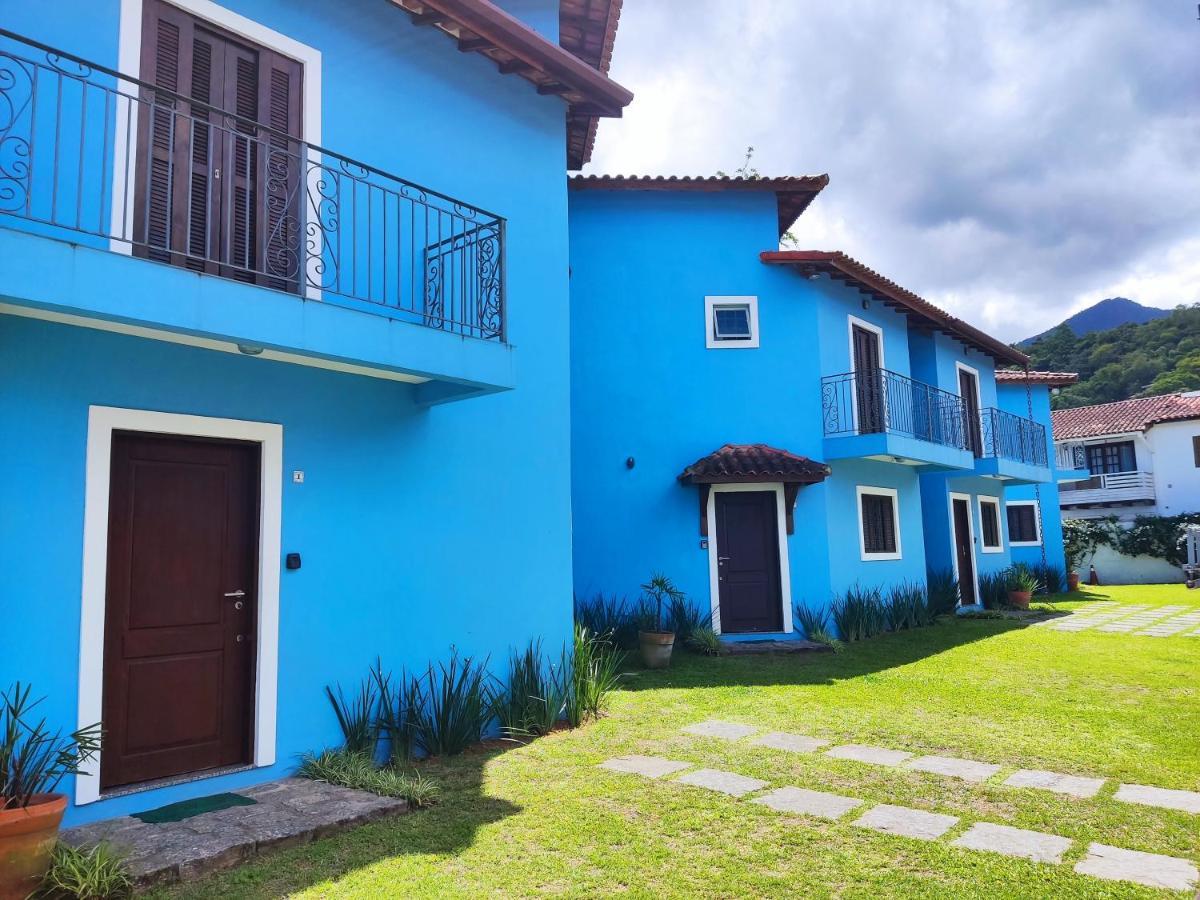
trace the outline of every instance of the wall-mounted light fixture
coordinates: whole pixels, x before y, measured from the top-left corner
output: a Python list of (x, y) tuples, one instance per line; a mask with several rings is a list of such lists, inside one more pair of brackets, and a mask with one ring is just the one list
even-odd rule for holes
[(243, 344), (239, 343), (237, 346), (238, 351), (244, 355), (255, 356), (261, 355), (265, 349), (261, 346), (249, 344)]
[(634, 456), (629, 456), (625, 461), (626, 468), (631, 470), (635, 467), (636, 463)]

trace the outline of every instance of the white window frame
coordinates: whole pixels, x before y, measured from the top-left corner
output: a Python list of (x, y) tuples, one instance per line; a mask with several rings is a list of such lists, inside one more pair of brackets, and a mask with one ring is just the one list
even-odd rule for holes
[(854, 343), (854, 327), (856, 326), (876, 334), (879, 340), (879, 368), (883, 371), (886, 367), (884, 329), (880, 326), (853, 315), (847, 315), (847, 322), (848, 352), (849, 353), (847, 370), (852, 373), (857, 371), (855, 362)]
[[(1002, 553), (1004, 549), (1004, 538), (1005, 524), (1002, 517), (1003, 510), (1000, 498), (992, 495), (977, 495), (978, 513), (980, 525), (980, 548), (982, 553)], [(993, 506), (995, 510), (998, 544), (989, 546), (986, 542), (986, 530), (984, 526), (984, 504)]]
[[(952, 567), (955, 580), (961, 583), (961, 578), (957, 556), (956, 537), (956, 526), (954, 514), (954, 500), (960, 500), (965, 501), (967, 505), (968, 536), (972, 559), (973, 580), (975, 604), (982, 604), (979, 581), (979, 555), (976, 550), (974, 523), (974, 516), (972, 512), (971, 495), (966, 493), (948, 492), (949, 533)], [(959, 606), (963, 605), (961, 587), (959, 597)]]
[[(1041, 524), (1040, 508), (1037, 500), (1008, 500), (1007, 508), (1026, 506), (1032, 507), (1034, 511), (1034, 524), (1037, 537), (1036, 541), (1014, 541), (1009, 533), (1009, 547), (1037, 547), (1042, 545), (1043, 539)], [(1005, 524), (1007, 528), (1007, 514)]]
[[(263, 767), (275, 764), (276, 752), (280, 569), (283, 468), (283, 426), (279, 424), (100, 406), (89, 407), (85, 470), (83, 551), (78, 692), (78, 724), (81, 729), (102, 720), (104, 668), (103, 654), (106, 601), (111, 460), (114, 430), (250, 441), (261, 445), (257, 642), (253, 728), (252, 766)], [(75, 780), (75, 803), (82, 805), (105, 799), (100, 790), (100, 753)]]
[[(866, 485), (856, 485), (856, 504), (861, 562), (898, 560), (903, 558), (898, 489)], [(891, 498), (896, 548), (895, 552), (868, 553), (865, 546), (865, 538), (863, 506), (864, 495), (885, 496)]]
[(710, 614), (713, 630), (718, 634), (722, 634), (719, 600), (719, 552), (717, 534), (715, 506), (717, 493), (754, 491), (761, 492), (773, 491), (776, 495), (783, 634), (790, 634), (793, 628), (790, 569), (786, 525), (786, 496), (783, 482), (760, 483), (711, 484), (706, 513), (708, 524), (708, 557), (710, 588)]
[[(260, 46), (269, 48), (298, 62), (302, 70), (302, 107), (301, 140), (307, 145), (321, 145), (322, 139), (322, 56), (320, 51), (209, 0), (165, 0), (172, 6)], [(135, 184), (139, 120), (135, 110), (129, 110), (132, 119), (129, 130), (117, 127), (114, 139), (110, 234), (132, 237), (134, 217), (134, 190), (126, 190), (126, 186)], [(118, 72), (140, 78), (143, 22), (143, 0), (120, 0), (118, 43)], [(306, 150), (308, 162), (306, 180), (310, 196), (323, 176), (320, 153), (308, 146)], [(111, 251), (132, 256), (133, 243), (112, 237), (109, 242)], [(136, 96), (140, 89), (124, 79), (118, 81), (117, 89), (124, 94)], [(306, 286), (305, 298), (321, 300), (320, 288)], [(301, 216), (308, 216), (310, 203), (301, 202)], [(116, 101), (118, 116), (122, 100), (118, 97)]]
[[(705, 296), (705, 320), (706, 348), (711, 349), (751, 349), (759, 347), (758, 296)], [(748, 310), (750, 337), (745, 339), (717, 340), (715, 336), (715, 308), (725, 306), (746, 306)]]

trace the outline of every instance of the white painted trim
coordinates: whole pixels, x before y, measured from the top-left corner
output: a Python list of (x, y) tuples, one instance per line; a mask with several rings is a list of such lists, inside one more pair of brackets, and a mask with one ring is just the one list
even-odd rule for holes
[[(80, 728), (102, 720), (103, 662), (112, 437), (115, 430), (122, 430), (251, 441), (261, 444), (257, 653), (255, 691), (253, 765), (264, 767), (275, 763), (278, 670), (280, 551), (281, 546), (283, 425), (276, 424), (91, 405), (89, 409), (86, 455), (79, 673), (78, 720)], [(78, 806), (100, 800), (99, 754), (86, 772), (76, 777), (75, 801)]]
[[(1004, 548), (1004, 525), (1002, 521), (1002, 507), (1000, 498), (992, 495), (977, 495), (977, 501), (981, 532), (980, 537), (980, 548), (982, 553), (1002, 553)], [(994, 506), (996, 517), (996, 528), (999, 544), (991, 546), (986, 544), (986, 531), (983, 526), (984, 520), (983, 508), (985, 504)]]
[[(751, 349), (760, 347), (760, 339), (757, 296), (705, 296), (705, 332), (707, 349)], [(717, 306), (737, 306), (742, 305), (748, 306), (750, 334), (749, 339), (719, 340), (714, 337), (715, 332), (714, 311)]]
[(950, 492), (948, 496), (949, 533), (951, 546), (951, 555), (953, 572), (956, 581), (960, 580), (959, 566), (957, 558), (956, 539), (956, 528), (954, 516), (954, 503), (956, 499), (965, 501), (967, 506), (968, 535), (972, 558), (975, 603), (982, 603), (979, 585), (979, 572), (978, 555), (975, 548), (974, 517), (972, 512), (971, 495), (962, 493)]
[[(234, 12), (210, 0), (167, 0), (173, 6), (253, 43), (274, 50), (299, 62), (302, 68), (302, 142), (320, 145), (322, 140), (322, 56), (319, 50)], [(126, 130), (117, 127), (115, 133), (111, 212), (112, 233), (132, 240), (134, 189), (128, 190), (123, 209), (118, 201), (125, 192), (126, 184), (133, 185), (136, 162), (138, 118), (136, 111), (126, 108), (126, 115), (132, 115), (127, 135), (133, 146), (128, 148)], [(121, 0), (118, 41), (118, 72), (141, 78), (141, 55), (143, 12), (143, 0)], [(320, 153), (307, 149), (309, 163), (307, 179), (311, 188), (320, 177)], [(110, 250), (130, 255), (133, 247), (126, 241), (110, 240)], [(131, 82), (121, 81), (117, 89), (124, 93), (136, 95), (137, 89)], [(309, 288), (305, 295), (311, 299), (321, 299), (319, 290)], [(121, 102), (119, 97), (116, 104), (119, 125)], [(308, 213), (307, 203), (302, 213)]]
[[(856, 485), (856, 504), (858, 524), (858, 533), (860, 549), (860, 559), (865, 562), (872, 561), (898, 560), (903, 558), (902, 539), (900, 525), (900, 518), (898, 489), (892, 488), (864, 485)], [(862, 499), (864, 495), (886, 496), (892, 498), (892, 505), (894, 529), (896, 540), (896, 551), (892, 553), (868, 553), (865, 547), (864, 519)]]
[[(1037, 540), (1032, 542), (1028, 541), (1013, 541), (1010, 532), (1009, 537), (1009, 547), (1034, 547), (1041, 546), (1043, 542), (1043, 534), (1042, 536), (1040, 509), (1037, 500), (1012, 500), (1005, 503), (1008, 508), (1023, 506), (1031, 506), (1034, 510), (1034, 521)], [(1007, 528), (1007, 514), (1005, 525)]]
[(708, 524), (708, 555), (710, 590), (710, 614), (712, 627), (717, 634), (721, 634), (719, 598), (718, 547), (715, 508), (715, 494), (727, 492), (757, 492), (773, 491), (776, 495), (777, 519), (777, 530), (779, 541), (780, 577), (783, 633), (791, 633), (793, 629), (790, 570), (787, 539), (785, 497), (784, 485), (779, 482), (747, 484), (711, 484), (706, 513)]
[(884, 329), (880, 326), (852, 315), (848, 315), (847, 333), (848, 337), (849, 360), (848, 371), (856, 372), (854, 345), (854, 325), (876, 334), (879, 339), (879, 369), (886, 369), (885, 352)]

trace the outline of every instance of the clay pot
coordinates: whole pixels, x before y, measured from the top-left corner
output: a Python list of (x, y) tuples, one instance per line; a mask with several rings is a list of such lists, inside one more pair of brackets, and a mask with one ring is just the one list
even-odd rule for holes
[(639, 646), (642, 659), (645, 666), (651, 669), (665, 668), (669, 666), (672, 654), (675, 637), (674, 632), (649, 632), (639, 631)]
[(28, 806), (0, 811), (0, 900), (25, 900), (39, 885), (48, 868), (68, 799), (63, 794), (37, 794), (32, 797)]
[(1067, 578), (1068, 591), (1073, 592), (1077, 591), (1080, 583), (1080, 575), (1076, 572), (1069, 572)]
[(1029, 591), (1009, 591), (1008, 596), (1009, 602), (1013, 607), (1024, 610), (1029, 609), (1032, 593)]

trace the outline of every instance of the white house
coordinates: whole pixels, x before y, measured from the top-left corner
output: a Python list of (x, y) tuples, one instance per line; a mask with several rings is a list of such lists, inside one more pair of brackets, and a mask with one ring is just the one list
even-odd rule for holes
[(1063, 518), (1094, 518), (1113, 515), (1126, 522), (1139, 515), (1171, 516), (1200, 511), (1200, 390), (1054, 411), (1052, 418), (1058, 468), (1087, 470), (1089, 477), (1059, 485), (1060, 502)]

